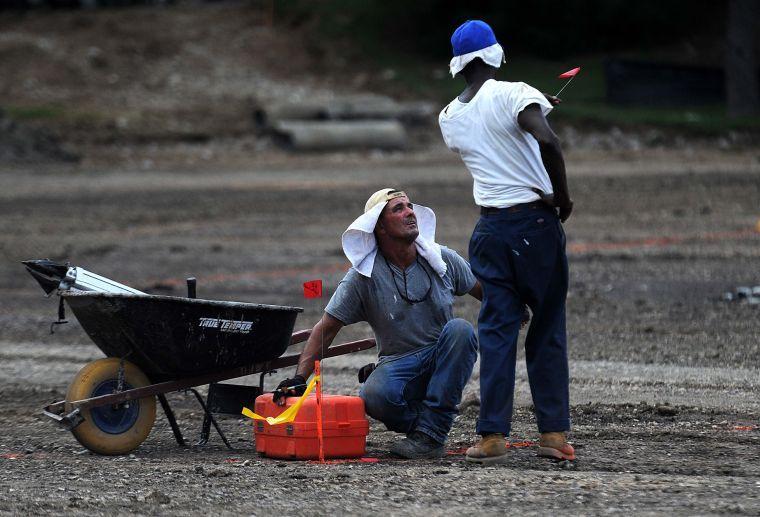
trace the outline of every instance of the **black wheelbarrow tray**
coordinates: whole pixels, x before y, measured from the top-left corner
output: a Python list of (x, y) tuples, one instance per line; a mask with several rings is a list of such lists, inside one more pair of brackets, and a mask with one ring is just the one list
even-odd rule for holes
[[(45, 414), (70, 431), (83, 446), (99, 454), (112, 455), (125, 454), (135, 449), (147, 438), (154, 424), (158, 399), (179, 445), (186, 443), (164, 394), (179, 391), (191, 390), (202, 407), (205, 415), (200, 444), (206, 443), (212, 422), (228, 447), (229, 443), (213, 416), (212, 391), (229, 392), (234, 385), (214, 383), (254, 374), (261, 374), (259, 387), (239, 386), (248, 389), (246, 402), (252, 404), (256, 394), (262, 393), (264, 375), (280, 368), (297, 365), (299, 355), (282, 356), (289, 345), (308, 340), (310, 330), (293, 332), (296, 317), (302, 308), (142, 294), (72, 291), (58, 291), (91, 339), (108, 356), (85, 365), (71, 382), (65, 400), (52, 403), (43, 409)], [(323, 355), (329, 357), (370, 349), (375, 343), (372, 338), (329, 347)], [(192, 388), (210, 384), (207, 402)], [(231, 410), (218, 412), (240, 412), (241, 402)]]

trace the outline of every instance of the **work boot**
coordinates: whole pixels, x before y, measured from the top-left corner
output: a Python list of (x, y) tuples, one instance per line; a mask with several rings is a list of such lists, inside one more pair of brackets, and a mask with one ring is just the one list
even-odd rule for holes
[(572, 461), (576, 459), (573, 447), (567, 441), (566, 432), (547, 432), (541, 434), (537, 456), (545, 457), (557, 460), (567, 460)]
[(407, 437), (392, 445), (390, 449), (391, 454), (406, 459), (431, 459), (443, 457), (445, 453), (443, 444), (438, 442), (426, 434), (418, 431), (411, 431)]
[(466, 452), (466, 460), (471, 462), (487, 464), (496, 463), (501, 463), (507, 460), (507, 447), (505, 435), (498, 433), (493, 433), (482, 436), (481, 440), (475, 445), (469, 448)]

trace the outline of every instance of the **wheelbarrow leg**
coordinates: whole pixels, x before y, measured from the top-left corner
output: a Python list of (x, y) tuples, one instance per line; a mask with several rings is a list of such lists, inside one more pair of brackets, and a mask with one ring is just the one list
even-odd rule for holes
[(194, 444), (200, 446), (206, 445), (210, 437), (211, 422), (208, 416), (204, 414), (204, 419), (202, 425), (199, 441)]
[(186, 442), (178, 425), (174, 414), (164, 394), (158, 394), (157, 397), (161, 405), (167, 419), (170, 425), (177, 443), (181, 446), (186, 446)]
[(195, 396), (201, 406), (204, 410), (205, 416), (211, 422), (218, 433), (222, 439), (227, 448), (231, 450), (235, 450), (230, 444), (228, 440), (210, 411), (209, 410), (202, 397), (194, 388), (188, 388)]
[[(201, 430), (200, 439), (195, 445), (206, 445), (210, 437), (211, 421), (209, 417), (209, 412), (205, 412)], [(209, 386), (209, 394), (207, 398), (207, 407), (210, 402), (211, 385), (217, 383), (210, 383)]]

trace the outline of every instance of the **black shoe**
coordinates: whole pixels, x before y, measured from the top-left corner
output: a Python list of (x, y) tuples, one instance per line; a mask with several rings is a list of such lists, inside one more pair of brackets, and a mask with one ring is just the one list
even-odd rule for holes
[(444, 457), (445, 453), (444, 446), (424, 433), (417, 431), (411, 431), (407, 437), (394, 444), (390, 449), (391, 454), (406, 459), (431, 459)]

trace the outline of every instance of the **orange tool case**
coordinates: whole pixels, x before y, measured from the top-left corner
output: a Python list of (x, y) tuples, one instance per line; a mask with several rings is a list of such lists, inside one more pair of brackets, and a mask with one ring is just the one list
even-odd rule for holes
[[(316, 396), (312, 394), (306, 398), (293, 422), (276, 425), (270, 425), (264, 420), (254, 420), (254, 430), (256, 451), (270, 458), (306, 460), (318, 459), (319, 453), (317, 430), (317, 413)], [(323, 450), (325, 458), (352, 458), (364, 456), (366, 448), (366, 438), (369, 428), (362, 398), (353, 396), (322, 395), (322, 406)], [(273, 393), (267, 393), (256, 398), (254, 412), (264, 417), (276, 417), (297, 401), (298, 397), (287, 397), (285, 405), (279, 406), (272, 401)]]

